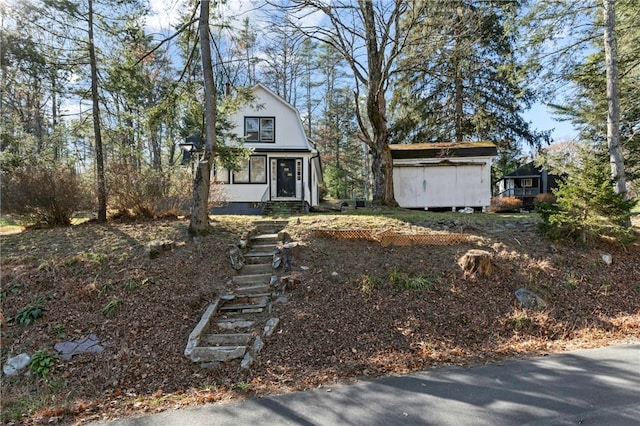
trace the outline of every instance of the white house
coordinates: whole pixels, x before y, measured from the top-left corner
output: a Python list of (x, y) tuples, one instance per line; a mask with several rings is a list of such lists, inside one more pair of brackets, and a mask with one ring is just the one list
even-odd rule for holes
[(393, 178), (395, 199), (401, 207), (408, 208), (434, 209), (447, 208), (453, 209), (467, 207), (480, 208), (484, 211), (489, 206), (491, 198), (491, 164), (493, 159), (497, 157), (497, 147), (491, 142), (465, 142), (463, 143), (444, 143), (402, 144), (390, 146), (393, 163)]
[(245, 147), (254, 148), (250, 158), (245, 161), (241, 170), (234, 172), (219, 168), (215, 170), (215, 180), (222, 185), (223, 197), (226, 202), (224, 206), (214, 209), (215, 213), (259, 214), (263, 212), (264, 207), (275, 202), (286, 203), (304, 211), (319, 204), (319, 185), (322, 180), (319, 155), (313, 143), (307, 138), (297, 109), (263, 85), (258, 84), (252, 88), (255, 99), (251, 104), (246, 104), (230, 118), (235, 127), (235, 133), (240, 136), (245, 136)]

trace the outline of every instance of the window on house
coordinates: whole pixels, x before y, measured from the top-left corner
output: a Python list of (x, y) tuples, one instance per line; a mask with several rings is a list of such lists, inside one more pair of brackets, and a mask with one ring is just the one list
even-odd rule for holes
[(245, 117), (245, 134), (247, 142), (275, 142), (275, 117)]
[(224, 183), (226, 184), (230, 182), (229, 176), (230, 176), (229, 170), (221, 166), (217, 165), (216, 164), (215, 173), (215, 181), (218, 183)]
[(252, 156), (247, 159), (241, 161), (239, 170), (233, 173), (233, 183), (266, 183), (266, 156)]
[(531, 187), (533, 186), (533, 182), (531, 178), (527, 178), (525, 179), (521, 179), (521, 186), (524, 187)]

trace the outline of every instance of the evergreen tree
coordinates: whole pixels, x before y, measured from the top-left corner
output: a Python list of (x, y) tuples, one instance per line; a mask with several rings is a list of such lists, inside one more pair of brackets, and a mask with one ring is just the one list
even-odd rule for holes
[(392, 103), (394, 121), (393, 138), (395, 143), (418, 142), (487, 140), (497, 144), (506, 159), (524, 143), (535, 147), (548, 140), (548, 134), (534, 131), (522, 116), (534, 100), (533, 91), (526, 87), (527, 68), (517, 60), (515, 35), (508, 27), (519, 10), (516, 2), (489, 2), (469, 0), (442, 1), (424, 0), (413, 5), (422, 12), (423, 24), (413, 32), (407, 48), (403, 52)]
[(583, 147), (579, 154), (577, 162), (564, 164), (565, 175), (554, 194), (556, 198), (556, 205), (552, 206), (543, 204), (537, 207), (543, 218), (542, 228), (550, 237), (556, 239), (565, 238), (572, 239), (586, 243), (603, 235), (612, 237), (624, 242), (630, 240), (633, 236), (633, 232), (626, 228), (625, 224), (630, 218), (630, 209), (635, 205), (637, 201), (627, 200), (624, 195), (616, 193), (614, 189), (614, 180), (611, 176), (605, 152)]

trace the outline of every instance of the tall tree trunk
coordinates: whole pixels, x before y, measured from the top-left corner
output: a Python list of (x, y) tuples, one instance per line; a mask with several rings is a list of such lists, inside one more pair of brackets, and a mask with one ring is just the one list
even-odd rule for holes
[(106, 189), (104, 167), (103, 148), (102, 143), (99, 104), (98, 87), (97, 64), (95, 52), (93, 25), (93, 0), (88, 0), (88, 26), (91, 86), (92, 101), (93, 107), (92, 109), (96, 158), (96, 171), (97, 185), (98, 207), (98, 223), (105, 223), (107, 219), (106, 212)]
[(463, 130), (463, 89), (462, 72), (458, 57), (455, 60), (455, 75), (454, 79), (455, 83), (455, 97), (454, 101), (455, 105), (455, 142), (462, 142), (464, 137)]
[(208, 219), (208, 202), (210, 183), (210, 178), (213, 156), (216, 144), (216, 98), (215, 85), (211, 57), (211, 49), (209, 39), (209, 0), (202, 0), (200, 4), (199, 31), (199, 37), (203, 69), (205, 96), (205, 138), (204, 151), (197, 165), (193, 188), (193, 200), (189, 230), (190, 235), (206, 234), (210, 229)]
[(383, 72), (384, 46), (378, 46), (378, 42), (375, 24), (375, 15), (373, 2), (364, 0), (359, 1), (365, 27), (368, 67), (367, 108), (367, 114), (373, 130), (373, 139), (366, 142), (372, 149), (372, 168), (374, 184), (373, 189), (373, 205), (397, 206), (394, 195), (392, 173), (393, 167), (391, 153), (388, 145), (389, 131), (386, 116), (386, 102), (384, 90), (385, 83)]
[(610, 157), (611, 172), (614, 179), (616, 179), (615, 191), (619, 194), (626, 193), (626, 179), (622, 149), (620, 141), (619, 116), (620, 115), (618, 77), (617, 46), (615, 31), (615, 11), (614, 6), (615, 0), (604, 0), (604, 17), (605, 21), (604, 30), (604, 39), (606, 71), (606, 92), (608, 105), (607, 126), (607, 140)]

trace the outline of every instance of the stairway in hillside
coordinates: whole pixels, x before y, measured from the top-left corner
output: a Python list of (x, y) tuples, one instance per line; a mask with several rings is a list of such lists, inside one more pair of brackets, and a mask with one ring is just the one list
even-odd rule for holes
[(270, 336), (279, 322), (278, 318), (273, 317), (271, 308), (275, 297), (280, 293), (278, 287), (279, 279), (273, 268), (274, 256), (279, 253), (278, 245), (283, 239), (279, 233), (286, 225), (287, 221), (276, 221), (265, 220), (255, 222), (256, 232), (249, 240), (244, 255), (245, 264), (232, 279), (233, 290), (215, 300), (207, 309), (189, 337), (184, 355), (196, 362), (207, 363), (224, 362), (240, 359), (242, 368), (248, 368), (264, 345), (264, 338)]

